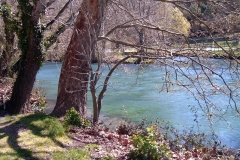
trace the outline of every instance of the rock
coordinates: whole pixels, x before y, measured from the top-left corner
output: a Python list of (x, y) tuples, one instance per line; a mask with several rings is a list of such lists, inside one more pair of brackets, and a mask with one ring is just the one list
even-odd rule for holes
[(122, 146), (127, 146), (128, 145), (133, 143), (129, 140), (129, 139), (127, 135), (123, 136), (125, 135), (119, 135), (118, 142), (119, 140), (120, 144), (124, 145)]
[(121, 143), (123, 146), (127, 146), (129, 144), (129, 140), (127, 138), (123, 138), (121, 142)]
[(107, 137), (109, 140), (113, 139), (114, 136), (113, 133), (109, 133)]
[(106, 136), (105, 132), (104, 131), (100, 131), (99, 134), (99, 136), (105, 138)]
[(204, 147), (203, 149), (202, 147), (202, 151), (204, 154), (208, 152), (208, 148)]

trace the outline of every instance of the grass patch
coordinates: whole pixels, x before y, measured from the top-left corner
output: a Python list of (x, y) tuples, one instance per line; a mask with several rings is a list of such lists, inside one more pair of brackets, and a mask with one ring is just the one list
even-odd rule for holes
[(13, 116), (9, 116), (4, 118), (0, 120), (0, 160), (5, 159), (9, 160), (14, 159), (44, 159), (47, 157), (51, 157), (52, 152), (67, 152), (67, 149), (63, 147), (63, 145), (71, 143), (70, 139), (65, 135), (64, 130), (62, 125), (57, 118), (46, 115), (44, 114), (39, 113), (35, 114), (23, 115)]
[[(229, 57), (229, 55), (225, 52), (222, 50), (219, 50), (215, 51), (208, 52), (210, 53), (210, 57), (214, 57), (218, 58), (219, 56), (219, 58), (224, 57), (222, 58), (227, 57)], [(233, 50), (233, 54), (232, 55), (237, 58), (240, 58), (240, 51), (236, 50)], [(230, 49), (229, 51), (228, 49), (227, 52), (231, 53)]]
[(68, 159), (75, 160), (91, 160), (90, 154), (87, 150), (75, 149), (73, 148), (66, 151), (62, 152), (53, 152), (52, 155), (53, 160), (64, 160)]
[(229, 47), (227, 46), (234, 47), (239, 47), (239, 45), (238, 41), (226, 41), (228, 42), (224, 41), (221, 41), (217, 43), (220, 44), (218, 45), (225, 47)]
[(138, 59), (136, 58), (130, 58), (125, 61), (127, 63), (133, 63)]
[(65, 135), (64, 129), (62, 125), (58, 120), (57, 118), (46, 115), (42, 113), (35, 113), (37, 114), (33, 114), (23, 117), (20, 119), (21, 123), (22, 123), (35, 134), (41, 136), (48, 136), (53, 138), (60, 137)]

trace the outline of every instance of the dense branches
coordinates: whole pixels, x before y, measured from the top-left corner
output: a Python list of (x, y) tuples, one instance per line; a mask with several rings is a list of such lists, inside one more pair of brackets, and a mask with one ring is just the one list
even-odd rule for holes
[[(158, 3), (143, 1), (114, 1), (109, 8), (103, 28), (102, 34), (98, 39), (124, 46), (123, 47), (123, 52), (136, 47), (137, 52), (133, 52), (145, 59), (156, 59), (157, 63), (165, 67), (166, 76), (164, 77), (165, 81), (161, 91), (170, 91), (172, 86), (179, 86), (187, 90), (194, 98), (198, 103), (201, 110), (212, 125), (219, 120), (224, 120), (223, 116), (229, 109), (233, 109), (239, 115), (239, 109), (237, 100), (239, 99), (239, 87), (236, 86), (239, 84), (239, 51), (230, 44), (236, 39), (236, 36), (229, 37), (230, 32), (223, 28), (232, 28), (234, 24), (230, 23), (229, 15), (233, 14), (237, 16), (239, 13), (238, 8), (230, 0), (228, 4), (211, 1), (207, 2), (187, 1), (162, 1)], [(177, 23), (173, 23), (169, 17), (165, 21), (166, 14), (159, 17), (158, 11), (158, 21), (154, 17), (157, 6), (171, 8), (184, 12), (184, 15), (189, 14), (194, 21), (204, 26), (204, 30), (197, 30), (199, 33), (192, 32), (190, 37), (177, 29)], [(225, 104), (219, 104), (211, 100), (217, 93), (229, 98)], [(222, 68), (211, 59), (213, 57), (226, 57), (227, 59), (223, 60), (224, 65), (229, 66), (226, 68)], [(215, 19), (211, 23), (206, 14), (211, 13), (217, 16), (224, 16), (225, 19)], [(145, 28), (146, 43), (142, 43), (139, 35), (141, 28)], [(188, 5), (200, 4), (203, 10), (198, 13)], [(204, 36), (208, 41), (204, 43), (204, 41), (198, 41), (195, 37)], [(226, 78), (231, 76), (231, 80), (234, 81), (234, 85), (230, 85)], [(96, 86), (93, 75), (91, 81), (91, 87)], [(94, 97), (95, 100), (101, 100), (104, 94), (100, 94), (99, 97)], [(218, 40), (225, 40), (224, 45)], [(112, 21), (110, 15), (115, 15)], [(184, 81), (178, 78), (184, 76)], [(139, 53), (143, 48), (144, 54)], [(211, 8), (204, 8), (208, 4)], [(96, 69), (95, 75), (100, 72)], [(91, 92), (96, 92), (92, 87)], [(175, 58), (176, 55), (183, 58)], [(99, 105), (97, 109), (101, 109), (101, 105)], [(106, 80), (110, 79), (107, 75)], [(114, 70), (114, 66), (110, 71)], [(102, 91), (106, 91), (104, 87)], [(221, 109), (224, 105), (225, 109)], [(186, 26), (181, 27), (186, 29)], [(105, 82), (103, 86), (106, 86)]]

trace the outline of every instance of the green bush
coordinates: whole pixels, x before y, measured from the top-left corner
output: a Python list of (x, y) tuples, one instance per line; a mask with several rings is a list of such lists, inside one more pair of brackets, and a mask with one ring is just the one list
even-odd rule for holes
[(135, 148), (135, 149), (130, 152), (130, 158), (133, 159), (145, 160), (149, 159), (154, 160), (158, 160), (162, 158), (169, 159), (170, 159), (171, 155), (169, 146), (166, 144), (162, 142), (159, 142), (160, 136), (157, 130), (157, 128), (156, 126), (152, 126), (145, 129), (147, 130), (146, 134), (141, 134), (143, 133), (138, 134), (134, 134), (132, 137), (133, 144)]
[(68, 109), (65, 116), (65, 123), (68, 127), (70, 125), (80, 127), (86, 127), (90, 125), (90, 121), (86, 119), (80, 117), (79, 113), (72, 107), (69, 111)]

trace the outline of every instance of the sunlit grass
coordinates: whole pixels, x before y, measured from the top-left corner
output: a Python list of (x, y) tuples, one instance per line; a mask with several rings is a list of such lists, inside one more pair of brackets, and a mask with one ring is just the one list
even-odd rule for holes
[(9, 116), (4, 118), (0, 120), (0, 159), (2, 160), (7, 159), (5, 160), (18, 159), (32, 159), (30, 158), (45, 159), (46, 157), (50, 157), (53, 152), (66, 154), (64, 153), (69, 151), (65, 148), (63, 148), (61, 144), (67, 145), (71, 143), (70, 139), (65, 135), (63, 127), (59, 121), (56, 118), (42, 114), (32, 114), (28, 115)]
[[(22, 148), (34, 151), (35, 152), (47, 152), (60, 151), (64, 151), (64, 150), (61, 146), (57, 145), (56, 144), (52, 139), (46, 136), (45, 137), (41, 137), (33, 134), (32, 133), (29, 129), (28, 131), (20, 132), (19, 134), (19, 138), (17, 139), (18, 143), (21, 147)], [(57, 140), (63, 143), (68, 143), (68, 141), (67, 137), (62, 137)]]
[(63, 152), (53, 152), (52, 155), (53, 160), (64, 160), (68, 159), (77, 160), (89, 160), (91, 159), (90, 154), (87, 150), (75, 149), (71, 149), (67, 150)]
[(12, 153), (14, 153), (14, 149), (11, 148), (7, 141), (9, 136), (7, 134), (6, 136), (0, 139), (0, 158), (1, 156), (2, 155)]
[[(34, 120), (30, 119), (33, 121), (30, 123), (26, 123), (28, 124), (28, 128), (32, 129), (36, 129), (33, 131), (37, 133), (35, 134), (42, 134), (40, 135), (44, 136), (59, 137), (64, 136), (64, 129), (63, 127), (56, 118), (50, 117), (45, 117), (44, 119)], [(28, 119), (25, 120), (28, 121)]]

